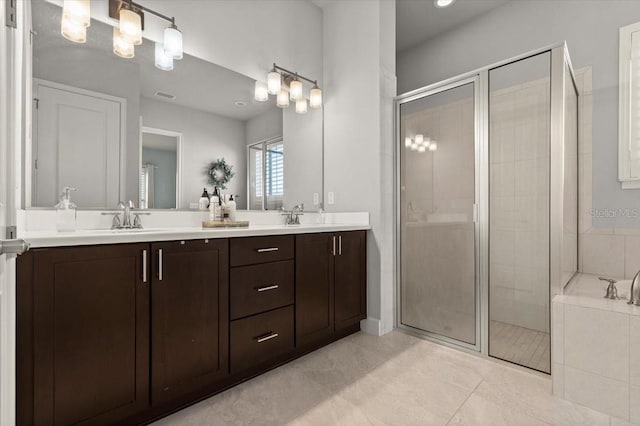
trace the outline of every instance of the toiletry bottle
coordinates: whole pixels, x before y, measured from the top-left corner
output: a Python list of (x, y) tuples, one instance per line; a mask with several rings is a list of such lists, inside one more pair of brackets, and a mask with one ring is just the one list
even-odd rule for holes
[(235, 222), (236, 220), (236, 203), (234, 197), (234, 195), (230, 195), (227, 204), (228, 205), (229, 217), (230, 221)]
[(59, 203), (55, 205), (56, 211), (56, 227), (59, 232), (71, 232), (76, 230), (76, 219), (77, 207), (71, 200), (70, 192), (75, 191), (75, 188), (65, 187), (63, 192), (60, 196)]
[(209, 197), (206, 188), (204, 188), (201, 197), (199, 201), (199, 210), (206, 211), (209, 205)]
[(209, 211), (209, 218), (211, 221), (215, 221), (219, 220), (219, 197), (217, 192), (217, 188), (215, 188), (210, 200)]

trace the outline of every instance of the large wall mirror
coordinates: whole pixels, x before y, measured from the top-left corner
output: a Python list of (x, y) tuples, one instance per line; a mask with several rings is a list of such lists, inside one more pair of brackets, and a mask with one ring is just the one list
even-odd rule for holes
[(222, 192), (236, 195), (238, 208), (277, 210), (303, 202), (308, 209), (321, 207), (323, 175), (322, 110), (310, 110), (305, 114), (296, 114), (293, 108), (278, 109), (273, 98), (266, 102), (254, 101), (254, 80), (225, 68), (186, 54), (182, 60), (174, 62), (174, 70), (164, 71), (154, 67), (155, 43), (145, 39), (142, 45), (136, 46), (134, 59), (123, 59), (113, 53), (113, 31), (110, 25), (92, 20), (85, 44), (69, 42), (60, 35), (61, 10), (59, 6), (41, 0), (32, 2), (33, 26), (33, 91), (34, 97), (32, 145), (28, 150), (25, 167), (25, 206), (51, 209), (57, 202), (59, 193), (66, 186), (75, 187), (74, 200), (80, 209), (112, 209), (121, 201), (133, 200), (137, 207), (153, 209), (193, 209), (205, 187), (210, 192), (214, 186), (206, 179), (209, 165), (223, 159), (235, 174)]

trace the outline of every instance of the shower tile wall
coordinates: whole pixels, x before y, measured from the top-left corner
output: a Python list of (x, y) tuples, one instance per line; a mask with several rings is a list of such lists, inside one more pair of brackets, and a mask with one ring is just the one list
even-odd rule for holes
[(542, 79), (490, 92), (490, 292), (491, 320), (549, 333), (549, 324), (549, 146), (550, 88), (548, 79)]
[(475, 167), (473, 99), (467, 98), (402, 116), (402, 138), (420, 133), (435, 140), (438, 145), (437, 151), (421, 153), (407, 149), (403, 149), (404, 177), (402, 208), (404, 229), (402, 243), (403, 258), (401, 303), (403, 324), (446, 336), (469, 343), (475, 343), (475, 259), (474, 244), (475, 238), (472, 207), (475, 199), (474, 180)]

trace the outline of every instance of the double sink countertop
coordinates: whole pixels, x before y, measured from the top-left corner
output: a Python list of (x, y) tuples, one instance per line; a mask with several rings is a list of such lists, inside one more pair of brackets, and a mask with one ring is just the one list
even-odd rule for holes
[[(307, 213), (299, 225), (284, 225), (282, 216), (276, 213), (250, 212), (239, 212), (238, 220), (248, 220), (251, 226), (244, 228), (204, 228), (195, 225), (207, 217), (200, 212), (164, 212), (145, 217), (144, 229), (109, 230), (109, 224), (104, 222), (104, 217), (93, 211), (78, 211), (78, 230), (69, 232), (60, 232), (55, 229), (55, 211), (26, 210), (19, 216), (18, 237), (24, 239), (33, 248), (147, 242), (244, 237), (366, 230), (370, 229), (368, 213)], [(162, 216), (152, 219), (153, 215)]]

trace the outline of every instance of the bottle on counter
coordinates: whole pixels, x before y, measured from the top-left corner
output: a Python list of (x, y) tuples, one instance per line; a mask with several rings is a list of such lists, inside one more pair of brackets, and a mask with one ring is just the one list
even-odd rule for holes
[(205, 187), (204, 189), (200, 199), (199, 200), (199, 210), (204, 211), (206, 211), (209, 206), (209, 196), (207, 191)]
[(56, 227), (59, 232), (71, 232), (76, 230), (76, 222), (77, 206), (71, 200), (70, 192), (77, 190), (75, 188), (65, 187), (59, 199), (59, 203), (55, 205), (56, 211)]
[(220, 204), (219, 195), (217, 189), (218, 188), (215, 188), (210, 200), (209, 209), (209, 219), (212, 221), (219, 221), (220, 219), (220, 209), (219, 202)]
[(236, 207), (235, 197), (234, 195), (230, 195), (228, 200), (227, 203), (228, 208), (229, 218), (230, 221), (235, 222), (236, 220)]

